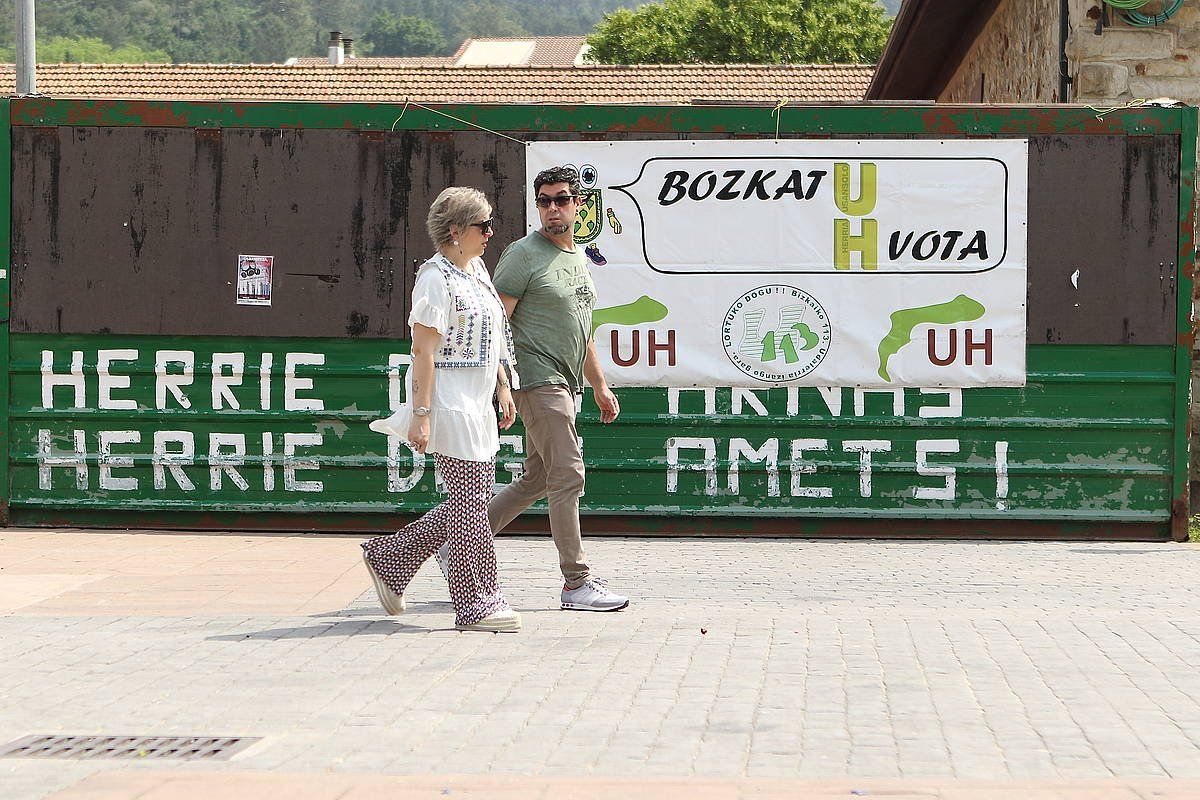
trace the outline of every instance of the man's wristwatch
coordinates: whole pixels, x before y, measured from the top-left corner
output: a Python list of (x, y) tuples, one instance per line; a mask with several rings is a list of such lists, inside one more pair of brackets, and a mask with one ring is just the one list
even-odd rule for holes
[(430, 415), (431, 409), (425, 406), (420, 406), (413, 409), (413, 415), (419, 417), (426, 417)]

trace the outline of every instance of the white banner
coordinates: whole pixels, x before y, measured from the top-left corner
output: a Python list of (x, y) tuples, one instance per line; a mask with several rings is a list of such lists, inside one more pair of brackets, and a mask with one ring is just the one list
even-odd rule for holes
[[(596, 344), (611, 384), (630, 386), (774, 386), (947, 387), (1025, 385), (1027, 140), (700, 141), (534, 142), (527, 150), (528, 181), (548, 166), (570, 164), (580, 169), (586, 203), (575, 226), (575, 239), (588, 255), (598, 297), (594, 320)], [(531, 202), (529, 228), (540, 224)]]

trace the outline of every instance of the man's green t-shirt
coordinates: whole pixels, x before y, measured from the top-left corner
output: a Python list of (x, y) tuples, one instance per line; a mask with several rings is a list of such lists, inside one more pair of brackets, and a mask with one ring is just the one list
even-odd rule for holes
[(493, 282), (498, 292), (519, 299), (511, 319), (521, 389), (553, 384), (567, 385), (574, 392), (583, 387), (583, 365), (591, 332), (592, 312), (595, 302), (595, 290), (582, 250), (563, 251), (537, 230), (505, 248), (496, 267)]

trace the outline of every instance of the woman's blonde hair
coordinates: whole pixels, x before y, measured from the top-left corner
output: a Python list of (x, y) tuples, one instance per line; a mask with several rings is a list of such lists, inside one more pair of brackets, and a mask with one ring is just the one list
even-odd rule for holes
[(435, 247), (439, 247), (452, 241), (451, 226), (464, 228), (491, 215), (492, 208), (485, 195), (477, 189), (469, 187), (450, 187), (443, 190), (432, 203), (427, 218), (427, 232)]

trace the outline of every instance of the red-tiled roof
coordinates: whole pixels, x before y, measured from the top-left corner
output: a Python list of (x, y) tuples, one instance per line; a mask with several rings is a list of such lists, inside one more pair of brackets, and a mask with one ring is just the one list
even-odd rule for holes
[[(294, 100), (392, 102), (396, 101), (537, 104), (676, 104), (700, 101), (807, 102), (843, 102), (860, 100), (871, 79), (873, 67), (866, 65), (699, 65), (550, 67), (528, 66), (488, 67), (403, 67), (344, 65), (287, 66), (281, 65), (38, 65), (37, 91), (50, 96), (196, 100)], [(15, 69), (9, 64), (0, 70), (8, 94), (15, 90)]]
[[(534, 47), (517, 62), (504, 62), (504, 65), (514, 65), (573, 66), (585, 43), (585, 36), (530, 36), (526, 37), (481, 37), (465, 39), (453, 56), (386, 57), (356, 56), (354, 62), (361, 66), (417, 66), (458, 65), (472, 44), (485, 44), (515, 42), (532, 43)], [(308, 66), (328, 64), (328, 56), (303, 56), (290, 60), (289, 64)]]
[(530, 63), (536, 65), (546, 64), (551, 65), (559, 64), (566, 65), (574, 64), (585, 44), (585, 37), (579, 36), (562, 36), (560, 37), (542, 37), (537, 40), (533, 54), (530, 58)]
[(525, 63), (529, 65), (558, 66), (572, 66), (578, 56), (586, 41), (584, 36), (542, 36), (540, 37), (482, 37), (465, 40), (455, 55), (456, 58), (461, 58), (473, 42), (534, 41), (534, 49)]
[[(412, 66), (430, 66), (453, 65), (454, 58), (447, 56), (380, 57), (357, 56), (347, 62), (359, 66), (389, 66), (393, 67)], [(304, 56), (297, 57), (287, 66), (320, 66), (329, 64), (328, 56)]]
[(562, 35), (558, 36), (495, 37), (476, 37), (465, 39), (451, 58), (454, 62), (462, 57), (473, 43), (525, 41), (535, 41), (535, 47), (527, 64), (538, 65), (571, 66), (585, 42), (585, 36)]

